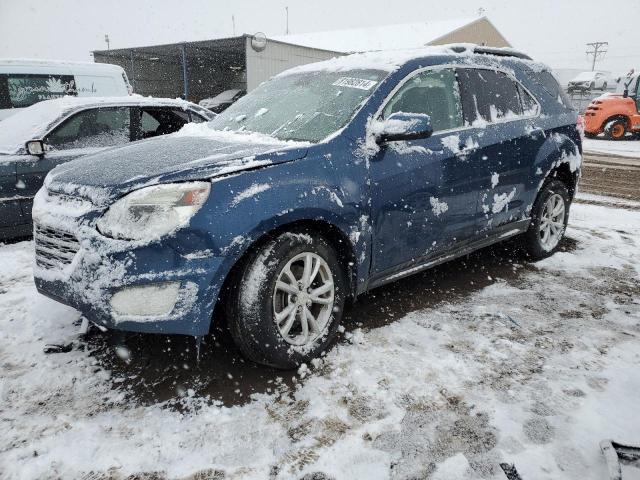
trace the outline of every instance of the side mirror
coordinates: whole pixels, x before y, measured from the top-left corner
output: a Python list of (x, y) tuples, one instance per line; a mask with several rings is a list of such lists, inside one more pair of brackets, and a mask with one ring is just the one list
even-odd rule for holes
[(27, 152), (31, 155), (40, 156), (44, 156), (45, 152), (45, 143), (41, 140), (31, 140), (26, 143), (26, 148)]
[(410, 113), (398, 112), (392, 114), (386, 119), (374, 123), (374, 134), (378, 144), (394, 141), (424, 139), (432, 135), (433, 129), (429, 115), (416, 113)]
[(623, 91), (623, 98), (627, 98), (629, 96), (629, 92), (627, 88), (626, 87)]

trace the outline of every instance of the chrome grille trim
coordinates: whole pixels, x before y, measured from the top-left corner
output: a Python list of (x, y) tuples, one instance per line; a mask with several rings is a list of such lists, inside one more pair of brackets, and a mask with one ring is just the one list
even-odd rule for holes
[(62, 268), (72, 262), (81, 245), (74, 235), (61, 230), (36, 224), (34, 224), (35, 257), (37, 266), (47, 269), (51, 269)]

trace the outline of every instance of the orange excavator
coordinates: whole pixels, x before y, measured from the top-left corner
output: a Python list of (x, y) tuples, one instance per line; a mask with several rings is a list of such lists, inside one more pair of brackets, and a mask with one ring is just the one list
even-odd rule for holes
[(590, 103), (585, 112), (585, 136), (594, 137), (599, 134), (604, 133), (607, 138), (614, 140), (622, 140), (628, 138), (627, 134), (635, 134), (637, 139), (640, 135), (640, 73), (636, 73), (632, 70), (627, 76), (620, 79), (616, 93), (603, 95), (595, 99)]

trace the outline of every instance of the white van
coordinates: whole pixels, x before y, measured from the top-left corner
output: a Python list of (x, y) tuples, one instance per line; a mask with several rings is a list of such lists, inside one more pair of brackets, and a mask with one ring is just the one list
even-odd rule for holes
[(125, 72), (121, 67), (115, 65), (95, 63), (21, 59), (0, 59), (0, 120), (9, 116), (21, 109), (32, 105), (37, 102), (61, 97), (67, 95), (83, 97), (121, 97), (133, 93)]

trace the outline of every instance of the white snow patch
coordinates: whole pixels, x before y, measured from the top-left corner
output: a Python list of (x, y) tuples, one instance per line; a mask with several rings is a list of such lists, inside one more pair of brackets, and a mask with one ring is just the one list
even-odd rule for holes
[(430, 202), (434, 215), (437, 217), (446, 212), (449, 208), (447, 203), (443, 201), (440, 201), (438, 198), (434, 197), (430, 197)]
[(234, 207), (244, 200), (251, 198), (261, 193), (270, 189), (272, 185), (264, 183), (262, 184), (254, 183), (249, 187), (236, 195), (229, 206)]
[(505, 209), (508, 209), (508, 205), (514, 197), (516, 192), (515, 186), (512, 191), (508, 193), (494, 194), (492, 209), (492, 213), (496, 214), (500, 212)]

